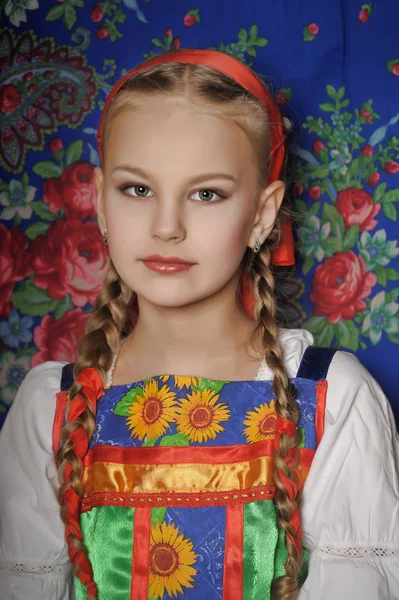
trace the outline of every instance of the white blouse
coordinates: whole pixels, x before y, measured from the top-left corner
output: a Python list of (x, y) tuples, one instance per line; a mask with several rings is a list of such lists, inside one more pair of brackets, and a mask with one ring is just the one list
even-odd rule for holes
[[(309, 575), (298, 596), (298, 600), (399, 600), (399, 441), (391, 408), (380, 387), (354, 356), (344, 352), (336, 352), (328, 372), (328, 387), (324, 435), (316, 453), (305, 486), (302, 512), (304, 544), (310, 551)], [(58, 483), (52, 448), (52, 432), (56, 395), (59, 390), (63, 362), (48, 361), (32, 369), (24, 379), (1, 432), (0, 439), (0, 600), (72, 600), (74, 596), (72, 578), (56, 494)], [(295, 377), (304, 349), (314, 341), (310, 333), (302, 330), (282, 330), (280, 336), (284, 351), (286, 367), (290, 377)], [(269, 369), (262, 363), (257, 379), (272, 379)]]

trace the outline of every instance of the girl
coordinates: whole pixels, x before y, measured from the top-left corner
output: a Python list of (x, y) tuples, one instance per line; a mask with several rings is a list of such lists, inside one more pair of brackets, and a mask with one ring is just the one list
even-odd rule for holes
[[(315, 348), (309, 332), (277, 329), (272, 264), (290, 264), (290, 232), (285, 204), (285, 135), (281, 117), (266, 87), (250, 69), (229, 56), (214, 51), (182, 50), (154, 58), (128, 73), (111, 91), (97, 131), (102, 168), (97, 168), (98, 220), (110, 253), (110, 267), (74, 365), (51, 361), (32, 369), (21, 386), (2, 433), (1, 542), (1, 598), (5, 600), (65, 600), (73, 597), (106, 600), (156, 600), (165, 598), (243, 600), (390, 600), (399, 599), (398, 541), (398, 477), (399, 445), (390, 407), (379, 386), (352, 355)], [(61, 520), (56, 509), (56, 489), (61, 507)]]

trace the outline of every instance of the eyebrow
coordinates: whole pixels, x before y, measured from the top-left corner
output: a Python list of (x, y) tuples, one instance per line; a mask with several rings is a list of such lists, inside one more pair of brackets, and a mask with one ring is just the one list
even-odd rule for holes
[[(232, 175), (227, 173), (219, 172), (215, 172), (213, 173), (204, 173), (197, 176), (191, 179), (189, 183), (193, 184), (198, 183), (205, 180), (218, 179), (224, 179), (236, 182), (236, 178)], [(146, 170), (136, 167), (132, 167), (128, 165), (119, 165), (113, 169), (112, 174), (118, 171), (126, 171), (132, 174), (149, 179), (151, 178), (150, 174)]]

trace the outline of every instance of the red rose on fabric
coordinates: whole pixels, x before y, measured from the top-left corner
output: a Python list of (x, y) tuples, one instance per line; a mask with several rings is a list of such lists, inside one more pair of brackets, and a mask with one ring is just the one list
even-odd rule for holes
[(39, 348), (39, 352), (32, 357), (31, 363), (32, 367), (36, 366), (46, 361), (53, 360), (71, 362), (75, 362), (78, 357), (78, 344), (85, 332), (86, 325), (90, 315), (86, 313), (85, 315), (80, 308), (66, 312), (60, 320), (56, 321), (51, 315), (47, 315), (42, 319), (41, 324), (34, 329), (34, 343)]
[(368, 184), (372, 187), (376, 186), (378, 183), (380, 179), (380, 173), (376, 172), (375, 172), (371, 174), (368, 180)]
[(276, 95), (276, 102), (281, 105), (287, 104), (288, 103), (288, 99), (286, 95), (280, 92)]
[(392, 72), (395, 76), (399, 76), (399, 62), (397, 63), (395, 63), (392, 67)]
[(378, 282), (375, 273), (366, 273), (366, 266), (362, 257), (356, 255), (352, 250), (346, 253), (340, 252), (329, 258), (322, 264), (317, 267), (313, 280), (312, 292), (310, 298), (315, 305), (314, 316), (326, 316), (330, 322), (335, 323), (341, 319), (348, 320), (353, 319), (356, 313), (366, 310), (366, 303), (362, 300), (370, 294), (373, 286)]
[(56, 138), (52, 138), (49, 143), (50, 151), (53, 153), (55, 153), (63, 149), (63, 144), (62, 140), (58, 137), (54, 137)]
[(93, 304), (96, 297), (99, 292), (108, 267), (108, 255), (98, 226), (92, 222), (83, 223), (75, 218), (65, 222), (61, 220), (56, 221), (49, 229), (46, 236), (40, 235), (32, 242), (33, 267), (35, 271), (34, 276), (34, 282), (40, 289), (47, 289), (50, 298), (60, 299), (64, 298), (66, 294), (70, 293), (74, 304), (81, 307), (88, 303)]
[(94, 23), (100, 22), (103, 18), (103, 8), (101, 5), (97, 5), (91, 9), (90, 14), (91, 18)]
[(364, 109), (361, 109), (359, 113), (367, 122), (371, 122), (373, 117), (372, 116), (369, 112)]
[(359, 21), (363, 23), (364, 23), (369, 19), (370, 15), (369, 11), (366, 9), (362, 9), (359, 14)]
[(303, 193), (304, 189), (303, 185), (301, 183), (297, 182), (295, 182), (291, 187), (291, 192), (293, 196), (299, 196)]
[(315, 23), (311, 23), (313, 24), (308, 25), (308, 30), (311, 35), (317, 35), (319, 31), (319, 28), (317, 24)]
[(318, 154), (325, 148), (325, 144), (320, 140), (316, 140), (313, 144), (313, 151), (316, 153), (314, 154)]
[(398, 172), (399, 170), (399, 163), (395, 161), (391, 161), (384, 164), (385, 171), (389, 174), (394, 174)]
[(65, 216), (69, 219), (77, 218), (81, 219), (94, 217), (96, 213), (95, 200), (96, 202), (96, 188), (94, 174), (94, 166), (87, 162), (77, 162), (67, 167), (62, 174), (60, 178), (51, 178), (45, 181), (43, 185), (44, 194), (43, 199), (49, 206), (50, 212), (57, 212), (64, 207), (65, 210)]
[(97, 34), (96, 34), (99, 39), (105, 39), (109, 34), (108, 29), (104, 26), (100, 26), (97, 31)]
[(184, 25), (188, 27), (191, 27), (193, 26), (198, 22), (193, 14), (186, 14), (184, 18)]
[(27, 250), (29, 243), (29, 239), (24, 235), (18, 227), (13, 227), (9, 230), (2, 224), (0, 224), (0, 317), (7, 318), (12, 309), (12, 305), (10, 299), (14, 287), (14, 283), (22, 280), (28, 276), (32, 271), (31, 262), (31, 253)]
[(20, 95), (18, 91), (14, 85), (2, 85), (0, 88), (0, 112), (5, 113), (14, 111), (19, 105), (21, 101)]
[(320, 197), (321, 193), (321, 191), (320, 186), (313, 186), (309, 189), (308, 193), (310, 198), (316, 200)]
[(179, 37), (175, 37), (172, 42), (172, 47), (175, 49), (179, 49), (181, 44), (180, 38)]
[(381, 204), (373, 202), (373, 197), (363, 189), (350, 188), (339, 191), (336, 202), (336, 207), (339, 213), (343, 216), (346, 229), (355, 224), (359, 224), (360, 231), (369, 230), (373, 229), (378, 224), (374, 218), (381, 209)]
[(361, 152), (362, 155), (369, 157), (373, 156), (373, 147), (370, 145), (365, 145)]

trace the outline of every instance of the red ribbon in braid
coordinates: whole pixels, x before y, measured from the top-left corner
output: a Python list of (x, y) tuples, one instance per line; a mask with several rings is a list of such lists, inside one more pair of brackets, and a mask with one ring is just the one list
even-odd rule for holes
[[(93, 579), (93, 573), (91, 564), (85, 552), (75, 547), (71, 542), (71, 535), (82, 541), (83, 537), (79, 522), (80, 512), (80, 498), (71, 484), (65, 491), (61, 499), (61, 504), (65, 504), (67, 509), (65, 527), (65, 531), (70, 561), (75, 568), (75, 573), (87, 590), (88, 594), (97, 597), (97, 587)], [(103, 384), (100, 376), (95, 368), (87, 368), (75, 379), (83, 386), (80, 394), (71, 401), (66, 419), (68, 423), (77, 420), (88, 407), (89, 402), (95, 416), (98, 400), (104, 393)], [(88, 450), (89, 441), (85, 429), (81, 427), (67, 435), (73, 442), (73, 449), (81, 462)], [(68, 462), (64, 474), (64, 483), (68, 482), (73, 468)]]
[[(301, 517), (299, 509), (296, 509), (290, 519), (289, 524), (295, 532), (295, 536), (287, 532), (288, 536), (297, 550), (299, 559), (302, 555), (302, 538)], [(285, 433), (291, 438), (295, 433), (297, 428), (293, 422), (278, 416), (276, 423), (276, 432), (274, 440), (274, 447), (277, 452), (280, 452), (280, 439), (282, 434)], [(282, 471), (278, 469), (279, 478), (286, 489), (289, 497), (292, 502), (295, 498), (302, 487), (300, 472), (297, 466), (295, 469), (295, 476), (296, 482), (288, 479)], [(291, 469), (293, 465), (295, 457), (295, 449), (290, 449), (287, 456), (284, 460)]]

